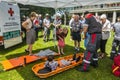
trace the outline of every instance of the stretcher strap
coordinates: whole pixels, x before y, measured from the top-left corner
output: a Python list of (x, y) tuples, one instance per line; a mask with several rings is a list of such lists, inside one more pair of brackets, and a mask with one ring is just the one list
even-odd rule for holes
[(112, 72), (114, 73), (115, 71), (119, 69), (119, 66), (118, 66), (114, 68)]

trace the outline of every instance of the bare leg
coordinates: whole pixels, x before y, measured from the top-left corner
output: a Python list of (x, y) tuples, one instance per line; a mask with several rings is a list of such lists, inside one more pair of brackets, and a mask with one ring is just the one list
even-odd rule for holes
[(80, 48), (79, 50), (80, 46), (80, 41), (77, 41), (77, 49), (79, 52)]
[(64, 54), (63, 48), (61, 48), (61, 53)]
[(60, 47), (58, 46), (57, 45), (58, 49), (58, 54), (60, 54)]
[(29, 46), (29, 50), (30, 54), (29, 52), (30, 56), (32, 53), (32, 44), (30, 44)]
[(74, 46), (76, 49), (77, 45), (77, 41), (74, 41)]

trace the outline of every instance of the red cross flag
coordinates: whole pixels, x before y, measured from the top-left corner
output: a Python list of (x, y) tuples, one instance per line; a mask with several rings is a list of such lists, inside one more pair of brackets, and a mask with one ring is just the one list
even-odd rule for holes
[(14, 12), (11, 7), (10, 9), (9, 7), (8, 14), (9, 12), (10, 16), (13, 16)]

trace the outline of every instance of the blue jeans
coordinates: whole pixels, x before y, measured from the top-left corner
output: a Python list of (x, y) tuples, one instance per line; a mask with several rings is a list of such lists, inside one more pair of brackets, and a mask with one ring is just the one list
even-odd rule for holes
[(84, 45), (86, 48), (89, 41), (90, 37), (90, 34), (88, 33), (86, 33), (86, 37), (84, 41)]

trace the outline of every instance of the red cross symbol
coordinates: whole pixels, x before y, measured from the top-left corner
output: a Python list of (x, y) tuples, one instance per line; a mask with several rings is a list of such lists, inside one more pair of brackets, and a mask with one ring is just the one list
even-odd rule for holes
[(13, 16), (14, 12), (11, 7), (8, 11), (8, 13), (11, 15), (9, 16)]

